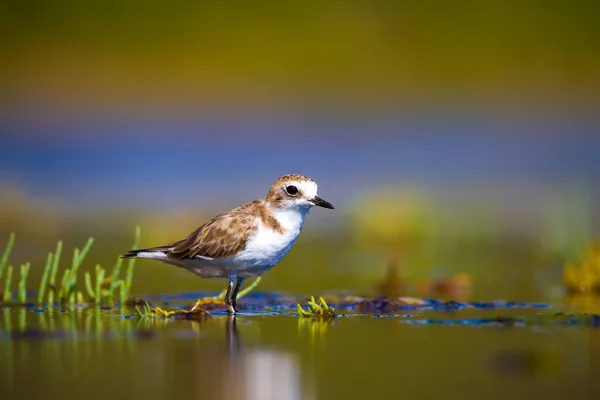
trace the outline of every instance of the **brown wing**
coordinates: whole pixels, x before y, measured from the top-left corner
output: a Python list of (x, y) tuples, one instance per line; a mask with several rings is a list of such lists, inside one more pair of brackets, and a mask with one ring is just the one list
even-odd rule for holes
[(255, 228), (255, 216), (249, 212), (245, 207), (241, 207), (226, 214), (222, 214), (218, 216), (201, 226), (186, 238), (178, 242), (172, 244), (173, 247), (167, 252), (168, 258), (182, 259), (193, 258), (197, 256), (209, 257), (215, 259), (227, 258), (236, 254), (244, 249), (248, 239)]

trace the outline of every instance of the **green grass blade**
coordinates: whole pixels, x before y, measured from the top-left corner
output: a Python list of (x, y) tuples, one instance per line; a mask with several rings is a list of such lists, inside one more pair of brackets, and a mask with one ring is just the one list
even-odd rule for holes
[(135, 306), (135, 309), (137, 313), (140, 318), (144, 318), (145, 316), (144, 314), (139, 307), (140, 306)]
[(54, 296), (56, 292), (56, 279), (58, 271), (58, 268), (62, 250), (62, 240), (58, 240), (55, 252), (50, 275), (50, 285), (51, 287), (49, 292), (48, 303), (53, 305), (54, 301)]
[(15, 234), (11, 233), (8, 241), (1, 258), (0, 259), (0, 279), (1, 279), (5, 267), (7, 263), (14, 244)]
[(111, 286), (113, 290), (116, 288), (117, 282), (119, 277), (123, 262), (123, 259), (119, 257), (116, 262), (112, 272), (111, 275)]
[[(132, 283), (133, 276), (135, 265), (135, 259), (129, 259), (125, 283), (126, 285), (126, 295), (129, 296), (130, 290)], [(134, 238), (134, 241), (132, 245), (132, 249), (135, 249), (139, 247), (139, 241), (141, 233), (141, 229), (140, 226), (136, 226)]]
[(18, 301), (21, 303), (26, 303), (27, 298), (26, 289), (26, 283), (28, 275), (30, 268), (30, 263), (28, 262), (20, 266), (20, 279), (18, 287)]
[(75, 248), (73, 254), (71, 266), (69, 275), (65, 284), (64, 293), (65, 297), (70, 297), (70, 294), (74, 292), (76, 284), (77, 279), (77, 275), (80, 263), (80, 252), (78, 248)]
[(75, 248), (73, 252), (71, 267), (71, 271), (72, 273), (79, 264), (79, 255), (80, 253), (78, 248)]
[(85, 284), (88, 294), (92, 300), (95, 300), (95, 290), (93, 285), (92, 284), (91, 275), (89, 272), (85, 272)]
[(40, 305), (42, 303), (46, 288), (50, 271), (51, 266), (53, 258), (53, 254), (51, 251), (48, 255), (45, 266), (38, 293), (38, 297), (37, 301)]
[(66, 286), (68, 279), (70, 275), (70, 269), (68, 268), (64, 270), (63, 276), (61, 281), (61, 285), (59, 290), (57, 300), (62, 303), (65, 299), (66, 293)]
[(120, 283), (120, 305), (122, 308), (125, 304), (127, 300), (127, 294), (125, 286), (125, 282), (121, 280)]
[(97, 305), (101, 305), (102, 294), (101, 287), (104, 280), (105, 275), (105, 271), (100, 265), (96, 265), (96, 275), (95, 296), (95, 301)]
[(251, 285), (250, 285), (245, 289), (239, 292), (237, 299), (239, 299), (241, 298), (250, 292), (259, 284), (261, 280), (261, 276), (258, 276), (252, 283)]
[(9, 265), (7, 270), (7, 274), (5, 284), (3, 299), (4, 302), (8, 302), (12, 301), (12, 296), (11, 287), (12, 279), (13, 267)]
[(93, 244), (94, 240), (94, 238), (92, 237), (90, 237), (79, 254), (79, 257), (77, 261), (78, 265), (82, 263), (83, 259), (85, 258), (87, 254), (90, 250)]
[(78, 271), (85, 257), (90, 250), (93, 244), (93, 237), (90, 237), (86, 243), (81, 251), (76, 247), (74, 251), (72, 260), (72, 264), (70, 274), (65, 287), (65, 296), (69, 298), (69, 302), (74, 305), (75, 301), (75, 293), (77, 281)]
[(79, 265), (79, 256), (80, 252), (79, 248), (75, 248), (73, 252), (72, 260), (71, 264), (70, 273), (67, 280), (66, 285), (69, 286), (76, 280), (76, 276)]

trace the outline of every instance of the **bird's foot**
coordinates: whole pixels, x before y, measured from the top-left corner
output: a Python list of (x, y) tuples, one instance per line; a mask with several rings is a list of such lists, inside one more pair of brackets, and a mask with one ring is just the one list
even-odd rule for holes
[(227, 305), (227, 309), (229, 313), (229, 314), (234, 315), (237, 313), (236, 308), (236, 307), (235, 303), (229, 303), (225, 305)]

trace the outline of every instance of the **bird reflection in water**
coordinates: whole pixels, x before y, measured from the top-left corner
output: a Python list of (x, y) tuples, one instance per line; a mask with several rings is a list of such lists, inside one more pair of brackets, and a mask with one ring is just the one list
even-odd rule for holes
[(220, 375), (215, 377), (218, 383), (214, 386), (216, 398), (231, 400), (271, 400), (311, 399), (316, 397), (312, 394), (311, 385), (303, 385), (299, 361), (297, 357), (290, 353), (258, 345), (245, 345), (238, 328), (238, 316), (227, 316), (225, 327), (226, 350), (227, 356), (225, 362), (218, 371)]

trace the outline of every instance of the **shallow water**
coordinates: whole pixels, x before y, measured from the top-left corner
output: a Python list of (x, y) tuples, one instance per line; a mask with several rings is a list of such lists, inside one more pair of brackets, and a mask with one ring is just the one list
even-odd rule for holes
[(246, 311), (234, 318), (217, 311), (208, 320), (150, 319), (135, 318), (132, 310), (114, 308), (5, 308), (0, 311), (0, 375), (3, 398), (55, 397), (68, 398), (132, 398), (277, 399), (452, 398), (558, 398), (566, 395), (587, 397), (600, 388), (600, 320), (597, 316), (557, 314), (561, 309), (540, 304), (480, 303), (476, 309), (464, 303), (439, 304), (383, 313), (361, 313), (348, 307), (344, 314), (331, 321), (299, 320), (292, 310)]

